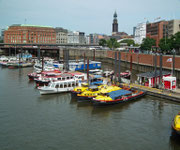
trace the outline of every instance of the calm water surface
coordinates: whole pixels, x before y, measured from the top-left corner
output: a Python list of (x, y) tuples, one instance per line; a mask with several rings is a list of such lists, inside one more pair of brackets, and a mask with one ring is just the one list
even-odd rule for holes
[(173, 118), (180, 110), (180, 104), (167, 101), (153, 97), (147, 96), (136, 101), (107, 107), (94, 107), (88, 103), (77, 103), (76, 100), (72, 99), (70, 94), (64, 94), (41, 96), (33, 83), (28, 81), (27, 74), (33, 70), (31, 68), (17, 69), (0, 68), (0, 150), (169, 150), (173, 149), (176, 150), (180, 149), (180, 138), (177, 136), (171, 135), (171, 122)]

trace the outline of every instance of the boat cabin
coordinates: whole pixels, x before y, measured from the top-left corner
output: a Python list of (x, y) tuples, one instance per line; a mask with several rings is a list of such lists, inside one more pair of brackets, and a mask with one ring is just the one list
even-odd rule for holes
[(64, 88), (73, 87), (73, 88), (77, 86), (78, 86), (79, 82), (76, 80), (71, 80), (67, 81), (58, 81), (49, 83), (48, 87), (53, 88)]
[(129, 96), (132, 95), (132, 91), (124, 90), (123, 89), (119, 90), (113, 91), (108, 94), (109, 96), (109, 98), (110, 96), (112, 100), (114, 100), (124, 98)]
[(100, 75), (90, 75), (90, 84), (93, 85), (98, 85), (103, 84), (103, 77)]

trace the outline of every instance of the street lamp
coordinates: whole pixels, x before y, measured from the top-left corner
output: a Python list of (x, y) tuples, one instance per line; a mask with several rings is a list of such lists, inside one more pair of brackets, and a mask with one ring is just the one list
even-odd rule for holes
[(130, 83), (132, 83), (132, 49), (133, 45), (130, 45), (130, 53), (131, 51), (130, 60), (130, 70), (131, 74), (130, 79)]
[(175, 77), (175, 59), (176, 51), (174, 47), (172, 51), (173, 53), (173, 63), (172, 61), (173, 65), (173, 74)]

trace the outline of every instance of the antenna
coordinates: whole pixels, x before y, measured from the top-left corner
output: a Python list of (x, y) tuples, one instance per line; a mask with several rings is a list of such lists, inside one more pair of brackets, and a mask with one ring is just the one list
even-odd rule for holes
[(26, 25), (27, 20), (25, 17), (24, 25), (25, 23)]

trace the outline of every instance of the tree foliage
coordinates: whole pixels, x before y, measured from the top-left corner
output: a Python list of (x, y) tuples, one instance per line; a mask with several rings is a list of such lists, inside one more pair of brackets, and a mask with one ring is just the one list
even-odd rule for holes
[(104, 47), (105, 46), (107, 45), (107, 41), (104, 39), (100, 39), (99, 41), (99, 45)]
[(107, 39), (107, 45), (110, 49), (114, 50), (112, 49), (116, 48), (120, 47), (120, 44), (118, 43), (116, 39), (112, 38), (111, 37), (108, 41)]
[(149, 37), (145, 38), (144, 37), (142, 44), (141, 45), (141, 49), (144, 50), (151, 50), (152, 46), (156, 46), (156, 40), (151, 38), (147, 38)]
[(135, 44), (134, 40), (130, 39), (125, 39), (119, 42), (122, 43), (127, 43), (128, 46), (132, 46), (131, 45), (135, 46)]
[(177, 32), (176, 34), (171, 37), (172, 47), (172, 48), (179, 49), (180, 49), (180, 32)]
[(172, 48), (172, 40), (167, 38), (164, 38), (160, 40), (159, 45), (159, 46), (162, 51), (162, 52), (166, 52), (167, 53), (168, 51), (169, 53)]

